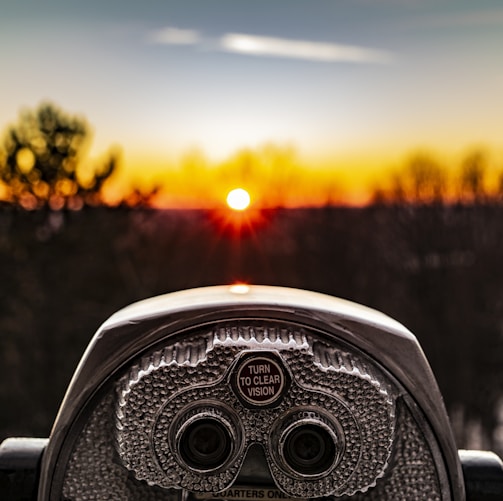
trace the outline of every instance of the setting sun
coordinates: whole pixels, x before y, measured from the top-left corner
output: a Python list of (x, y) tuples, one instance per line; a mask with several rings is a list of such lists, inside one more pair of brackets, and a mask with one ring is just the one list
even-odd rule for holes
[(245, 190), (241, 188), (237, 188), (230, 191), (227, 196), (226, 200), (229, 207), (234, 210), (238, 211), (242, 211), (248, 208), (250, 204), (251, 200), (249, 193)]

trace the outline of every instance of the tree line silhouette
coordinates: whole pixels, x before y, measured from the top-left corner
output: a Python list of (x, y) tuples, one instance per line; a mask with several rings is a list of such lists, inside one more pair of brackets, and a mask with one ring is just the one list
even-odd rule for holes
[(491, 169), (489, 155), (481, 148), (471, 150), (464, 158), (456, 169), (437, 160), (433, 154), (422, 152), (415, 153), (401, 168), (393, 171), (374, 188), (372, 202), (378, 204), (417, 204), (480, 204), (493, 203), (500, 204), (503, 200), (503, 165), (501, 170)]
[[(106, 205), (104, 187), (118, 170), (120, 153), (111, 149), (101, 161), (90, 162), (85, 155), (89, 142), (89, 126), (84, 118), (70, 115), (51, 103), (42, 103), (36, 110), (23, 110), (17, 123), (8, 128), (0, 149), (0, 179), (3, 183), (4, 202), (26, 209), (80, 209), (85, 206)], [(210, 196), (208, 186), (214, 184), (225, 186), (229, 190), (237, 185), (243, 185), (254, 191), (259, 206), (343, 205), (347, 196), (339, 181), (336, 168), (331, 171), (302, 167), (296, 156), (295, 148), (290, 145), (282, 146), (271, 143), (255, 149), (243, 148), (215, 168), (211, 166), (203, 152), (196, 150), (189, 152), (182, 160), (181, 179), (175, 184), (188, 186), (191, 191), (185, 193), (188, 201), (194, 203)], [(424, 204), (457, 203), (466, 204), (499, 203), (503, 202), (503, 165), (500, 170), (490, 166), (489, 154), (479, 147), (466, 154), (457, 168), (441, 162), (432, 154), (424, 151), (413, 154), (401, 168), (381, 174), (380, 179), (371, 190), (370, 204)], [(128, 192), (123, 194), (118, 204), (132, 206), (152, 206), (161, 191), (169, 195), (172, 187), (158, 183), (147, 189), (131, 186)]]

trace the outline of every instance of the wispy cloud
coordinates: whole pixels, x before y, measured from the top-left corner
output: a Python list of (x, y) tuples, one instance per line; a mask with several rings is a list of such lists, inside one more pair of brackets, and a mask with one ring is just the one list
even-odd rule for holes
[(318, 62), (386, 63), (393, 60), (392, 54), (386, 51), (359, 46), (318, 42), (305, 40), (260, 36), (251, 34), (233, 33), (227, 33), (216, 39), (205, 39), (198, 31), (173, 27), (168, 27), (149, 33), (147, 39), (148, 43), (166, 45), (193, 45), (211, 50), (252, 56), (286, 58)]
[(356, 46), (316, 42), (303, 40), (267, 37), (246, 34), (230, 33), (223, 36), (220, 40), (220, 47), (225, 51), (249, 55), (260, 56), (290, 58), (313, 61), (328, 62), (378, 63), (390, 62), (391, 54), (383, 51)]

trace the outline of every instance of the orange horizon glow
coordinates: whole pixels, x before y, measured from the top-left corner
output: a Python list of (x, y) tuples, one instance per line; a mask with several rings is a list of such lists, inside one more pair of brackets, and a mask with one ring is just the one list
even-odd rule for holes
[(479, 150), (487, 154), (487, 179), (490, 190), (494, 187), (503, 171), (503, 150), (480, 147), (465, 148), (457, 152), (438, 153), (439, 150), (417, 149), (406, 152), (367, 151), (358, 155), (335, 158), (301, 158), (293, 147), (269, 143), (253, 149), (243, 147), (227, 159), (219, 162), (208, 159), (201, 151), (195, 150), (181, 158), (178, 163), (164, 161), (149, 162), (149, 167), (135, 163), (124, 166), (107, 185), (106, 201), (112, 205), (134, 187), (147, 191), (156, 185), (161, 188), (152, 200), (153, 207), (171, 209), (214, 209), (229, 210), (227, 198), (230, 191), (238, 187), (245, 187), (256, 209), (318, 207), (333, 205), (362, 207), (372, 203), (376, 188), (388, 188), (392, 185), (394, 176), (406, 167), (415, 154), (424, 154), (440, 165), (450, 179), (450, 184), (444, 196), (454, 198), (460, 169), (468, 153)]
[[(104, 185), (103, 202), (111, 207), (123, 203), (135, 206), (135, 200), (148, 200), (148, 205), (160, 209), (200, 209), (221, 211), (222, 215), (230, 212), (229, 193), (238, 188), (245, 189), (249, 199), (242, 207), (241, 211), (283, 208), (314, 208), (328, 206), (363, 207), (373, 203), (377, 188), (392, 190), (395, 176), (401, 172), (416, 154), (424, 154), (442, 167), (450, 184), (442, 193), (445, 200), (459, 200), (458, 186), (460, 169), (469, 154), (480, 150), (486, 159), (485, 189), (495, 193), (503, 179), (503, 149), (483, 147), (466, 148), (456, 153), (441, 153), (427, 149), (416, 149), (407, 154), (368, 150), (358, 155), (311, 157), (300, 156), (292, 145), (267, 143), (259, 147), (239, 149), (225, 160), (216, 161), (207, 157), (199, 150), (192, 150), (175, 161), (162, 156), (131, 156), (121, 155), (118, 169)], [(0, 181), (0, 199), (8, 200), (8, 192)], [(91, 159), (82, 164), (83, 170), (94, 164)], [(234, 212), (240, 212), (239, 208), (233, 207)], [(251, 202), (252, 208), (246, 206)]]
[[(152, 201), (156, 208), (204, 209), (229, 209), (228, 195), (235, 188), (245, 189), (250, 199), (246, 205), (252, 201), (255, 208), (275, 208), (320, 207), (328, 205), (340, 205), (361, 206), (369, 203), (373, 186), (380, 173), (375, 161), (371, 163), (364, 160), (332, 161), (301, 158), (292, 146), (276, 145), (268, 143), (254, 149), (242, 148), (225, 160), (219, 162), (208, 159), (202, 152), (195, 150), (182, 157), (178, 162), (148, 159), (143, 165), (138, 157), (127, 165), (123, 164), (106, 186), (106, 199), (112, 206), (134, 187), (146, 192), (156, 185), (161, 188)], [(361, 164), (368, 165), (362, 169)]]

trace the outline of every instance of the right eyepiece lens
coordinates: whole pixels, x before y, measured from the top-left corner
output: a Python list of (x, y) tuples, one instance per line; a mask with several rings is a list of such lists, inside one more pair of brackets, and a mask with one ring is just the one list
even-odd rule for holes
[(232, 448), (232, 439), (228, 430), (223, 424), (215, 419), (206, 417), (194, 421), (187, 426), (180, 437), (180, 453), (186, 464), (193, 468), (200, 470), (213, 470), (223, 465), (230, 455)]
[(284, 440), (283, 451), (285, 461), (295, 472), (305, 475), (319, 475), (324, 473), (330, 469), (334, 463), (336, 458), (336, 445), (333, 436), (328, 430), (321, 426), (314, 424), (303, 424), (288, 431)]

